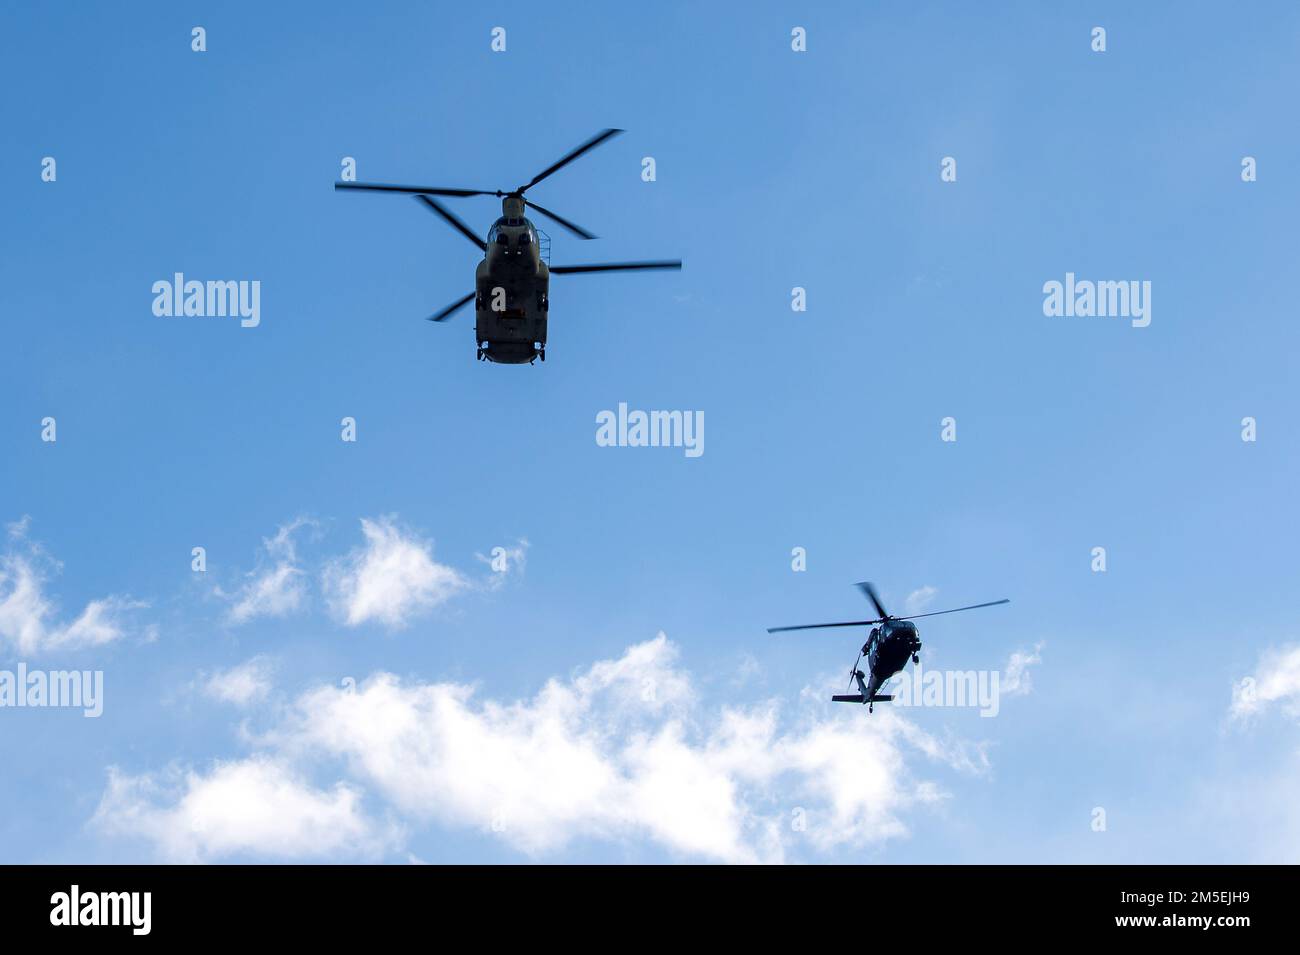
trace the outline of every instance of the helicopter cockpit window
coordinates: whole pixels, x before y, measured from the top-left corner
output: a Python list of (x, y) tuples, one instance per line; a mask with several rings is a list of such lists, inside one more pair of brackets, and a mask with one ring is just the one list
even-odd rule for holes
[(529, 245), (533, 240), (531, 230), (526, 230), (519, 235), (518, 244), (522, 246)]

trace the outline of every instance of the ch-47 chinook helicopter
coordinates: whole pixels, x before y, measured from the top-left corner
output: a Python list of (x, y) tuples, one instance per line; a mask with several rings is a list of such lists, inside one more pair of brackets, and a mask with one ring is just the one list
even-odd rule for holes
[[(533, 177), (529, 182), (510, 191), (412, 186), (354, 182), (335, 182), (335, 190), (360, 190), (411, 194), (474, 244), (484, 255), (476, 270), (475, 290), (430, 317), (429, 321), (442, 322), (473, 299), (475, 303), (477, 359), (512, 364), (533, 363), (538, 357), (545, 361), (550, 275), (653, 270), (680, 270), (681, 260), (549, 266), (549, 239), (524, 216), (528, 206), (586, 241), (597, 237), (578, 225), (524, 197), (526, 191), (623, 130), (605, 129)], [(454, 197), (495, 196), (502, 199), (502, 212), (484, 240), (433, 196)]]
[[(871, 713), (874, 702), (889, 702), (893, 696), (876, 693), (890, 678), (904, 668), (910, 656), (913, 663), (919, 663), (919, 652), (922, 646), (916, 625), (909, 621), (919, 618), (1009, 603), (1006, 599), (958, 608), (899, 617), (888, 615), (873, 584), (861, 581), (857, 586), (873, 604), (880, 619), (768, 628), (769, 633), (811, 629), (863, 626), (873, 626), (866, 643), (862, 647), (851, 671), (849, 686), (856, 680), (859, 694), (832, 695), (834, 702), (866, 703)], [(867, 656), (869, 676), (857, 668), (863, 656)]]

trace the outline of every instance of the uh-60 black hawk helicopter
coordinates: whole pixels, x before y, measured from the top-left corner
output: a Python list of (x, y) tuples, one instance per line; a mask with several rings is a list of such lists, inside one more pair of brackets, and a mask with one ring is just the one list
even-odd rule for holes
[[(885, 609), (873, 584), (861, 581), (857, 586), (873, 604), (880, 619), (768, 628), (769, 633), (814, 629), (862, 626), (873, 626), (867, 641), (862, 647), (851, 671), (849, 686), (856, 680), (859, 690), (858, 694), (832, 695), (834, 702), (866, 703), (871, 713), (874, 702), (887, 702), (893, 699), (892, 695), (882, 695), (877, 692), (890, 678), (905, 667), (909, 656), (914, 664), (919, 662), (919, 652), (922, 646), (916, 625), (909, 621), (919, 618), (1010, 603), (1006, 599), (958, 608), (899, 617), (890, 615)], [(863, 656), (867, 656), (869, 676), (857, 668)]]
[[(491, 362), (521, 364), (545, 358), (549, 304), (549, 277), (553, 274), (577, 274), (623, 271), (680, 270), (681, 260), (671, 260), (549, 266), (549, 239), (524, 216), (528, 206), (586, 241), (597, 237), (578, 225), (524, 197), (526, 191), (623, 130), (605, 129), (533, 177), (529, 182), (510, 191), (412, 186), (354, 182), (335, 182), (335, 190), (359, 190), (411, 194), (473, 243), (484, 255), (476, 270), (475, 290), (428, 318), (440, 323), (474, 299), (476, 314), (477, 358)], [(486, 241), (433, 197), (495, 196), (502, 198), (502, 214), (487, 233)]]

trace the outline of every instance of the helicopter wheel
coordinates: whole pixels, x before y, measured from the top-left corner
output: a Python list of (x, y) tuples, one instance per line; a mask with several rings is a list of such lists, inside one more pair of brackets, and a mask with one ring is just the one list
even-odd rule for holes
[(546, 359), (545, 353), (545, 349), (543, 347), (539, 352), (539, 356), (544, 363)]
[(919, 654), (912, 654), (912, 663), (919, 665)]
[(873, 712), (873, 703), (869, 703), (869, 714)]

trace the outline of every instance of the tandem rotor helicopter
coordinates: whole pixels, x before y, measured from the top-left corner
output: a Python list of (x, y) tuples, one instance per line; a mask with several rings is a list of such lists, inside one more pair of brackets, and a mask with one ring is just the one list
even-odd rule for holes
[[(866, 643), (862, 647), (850, 673), (850, 688), (855, 679), (859, 689), (859, 694), (832, 695), (832, 702), (866, 703), (871, 713), (874, 702), (889, 702), (893, 696), (876, 693), (890, 678), (905, 667), (909, 656), (914, 664), (919, 662), (919, 652), (922, 646), (916, 625), (909, 621), (919, 618), (1010, 603), (1006, 599), (958, 608), (899, 617), (890, 615), (885, 609), (873, 584), (868, 581), (856, 585), (871, 602), (880, 619), (768, 628), (769, 633), (811, 629), (863, 626), (873, 626)], [(869, 677), (857, 668), (863, 656), (867, 656)]]
[[(580, 226), (524, 197), (526, 192), (559, 170), (623, 131), (619, 129), (604, 129), (522, 185), (510, 191), (411, 186), (354, 182), (335, 182), (334, 189), (386, 192), (411, 194), (474, 244), (484, 255), (476, 269), (475, 290), (428, 318), (440, 323), (471, 301), (475, 301), (477, 359), (512, 364), (533, 363), (538, 357), (545, 361), (550, 275), (681, 269), (681, 260), (671, 260), (549, 266), (549, 240), (524, 214), (529, 207), (586, 241), (597, 237)], [(485, 240), (437, 200), (434, 196), (451, 197), (495, 196), (502, 198), (502, 214), (492, 226)], [(544, 250), (538, 236), (545, 240)]]

